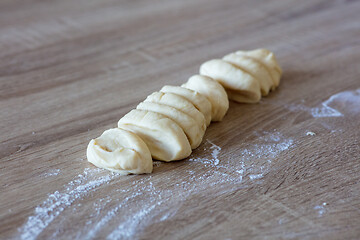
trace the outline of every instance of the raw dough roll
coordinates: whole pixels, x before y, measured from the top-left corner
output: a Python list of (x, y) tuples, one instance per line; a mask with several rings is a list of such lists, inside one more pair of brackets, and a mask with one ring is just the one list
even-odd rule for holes
[(145, 142), (149, 149), (153, 158), (158, 160), (167, 161), (171, 161), (183, 159), (187, 157), (191, 154), (191, 147), (185, 134), (181, 127), (172, 120), (161, 114), (153, 112), (135, 109), (134, 109), (119, 120), (118, 127), (134, 132)]
[(154, 92), (145, 99), (144, 102), (154, 102), (170, 106), (176, 108), (176, 109), (185, 113), (194, 118), (196, 122), (197, 122), (201, 132), (205, 132), (206, 128), (206, 124), (204, 115), (198, 110), (195, 107), (191, 102), (180, 96), (176, 94), (170, 93)]
[(105, 131), (100, 137), (91, 140), (87, 148), (87, 159), (96, 166), (102, 168), (125, 175), (131, 174), (151, 173), (153, 168), (153, 164), (150, 151), (147, 146), (140, 137), (133, 133), (122, 129), (114, 128)]
[(207, 127), (209, 125), (211, 121), (211, 104), (209, 100), (204, 96), (200, 93), (196, 91), (182, 87), (178, 86), (174, 86), (166, 85), (160, 91), (160, 92), (167, 93), (173, 93), (179, 95), (183, 97), (189, 101), (204, 115)]
[(141, 102), (137, 107), (137, 109), (149, 111), (159, 113), (164, 115), (172, 120), (176, 123), (181, 127), (188, 138), (190, 144), (192, 149), (197, 148), (200, 144), (202, 140), (204, 133), (201, 129), (196, 121), (190, 116), (180, 111), (173, 107), (157, 103), (151, 102)]
[(216, 81), (209, 77), (201, 75), (194, 75), (189, 78), (187, 82), (180, 87), (182, 87), (190, 89), (198, 92), (207, 97), (210, 102), (212, 107), (211, 120), (214, 121), (221, 121), (225, 115), (229, 107), (229, 103), (228, 96), (223, 86)]
[(240, 51), (234, 52), (238, 55), (243, 55), (248, 56), (261, 63), (267, 68), (271, 75), (273, 80), (273, 85), (272, 90), (273, 90), (279, 85), (282, 72), (282, 70), (278, 63), (274, 54), (270, 51), (266, 49), (254, 49), (256, 50), (248, 51)]
[(230, 63), (220, 59), (213, 59), (202, 64), (200, 68), (200, 74), (208, 76), (214, 79), (224, 86), (224, 87), (228, 93), (230, 99), (238, 102), (249, 103), (254, 103), (258, 102), (261, 98), (260, 86), (258, 81), (252, 75)]
[(244, 55), (238, 55), (234, 53), (232, 53), (223, 57), (223, 61), (224, 60), (247, 72), (253, 76), (259, 83), (262, 96), (266, 96), (269, 92), (273, 86), (273, 82), (272, 77), (270, 73), (266, 67), (262, 64), (248, 56)]

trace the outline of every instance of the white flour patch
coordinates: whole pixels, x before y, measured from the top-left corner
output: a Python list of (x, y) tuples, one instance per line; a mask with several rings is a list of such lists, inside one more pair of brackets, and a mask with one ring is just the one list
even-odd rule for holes
[(320, 205), (315, 206), (313, 209), (317, 211), (318, 215), (318, 217), (322, 217), (323, 214), (326, 213), (326, 208), (324, 207), (328, 204), (325, 202)]
[(250, 175), (249, 176), (249, 177), (251, 180), (263, 178), (263, 174), (254, 174), (256, 175), (252, 174)]
[(221, 147), (218, 146), (213, 143), (209, 140), (207, 138), (207, 142), (211, 144), (210, 150), (212, 150), (212, 151), (211, 155), (213, 160), (214, 160), (213, 162), (215, 166), (219, 164), (220, 163), (220, 159), (219, 161), (218, 156), (221, 150)]
[(244, 175), (248, 175), (250, 180), (261, 180), (267, 172), (269, 172), (271, 168), (272, 160), (276, 158), (280, 153), (289, 149), (294, 143), (293, 139), (289, 138), (285, 138), (281, 133), (277, 132), (272, 133), (264, 132), (260, 133), (256, 132), (255, 133), (258, 137), (255, 144), (252, 144), (240, 150), (240, 154), (239, 159), (241, 162), (240, 169), (236, 170)]
[(204, 149), (208, 149), (211, 150), (211, 157), (203, 156), (189, 159), (190, 162), (200, 163), (205, 164), (206, 167), (210, 167), (217, 171), (222, 172), (232, 177), (234, 182), (240, 183), (246, 175), (251, 180), (259, 180), (264, 177), (264, 174), (268, 172), (271, 166), (272, 160), (276, 158), (280, 153), (290, 148), (294, 142), (292, 138), (285, 138), (280, 132), (253, 132), (258, 137), (255, 141), (248, 145), (237, 150), (238, 154), (237, 158), (232, 160), (232, 161), (228, 159), (220, 161), (221, 148), (209, 140), (206, 140), (207, 144), (204, 145)]
[[(207, 139), (206, 140), (207, 144), (205, 144), (204, 148), (204, 152), (208, 152), (205, 150), (210, 149), (211, 151), (211, 158), (208, 157), (194, 158), (189, 159), (189, 161), (194, 162), (199, 162), (204, 163), (208, 165), (221, 167), (223, 166), (218, 166), (220, 162), (219, 158), (218, 157), (222, 148), (215, 144), (211, 141)], [(208, 147), (208, 144), (210, 144), (210, 147)]]
[[(94, 238), (95, 235), (96, 237), (96, 233), (102, 229), (105, 225), (117, 215), (121, 208), (125, 206), (125, 205), (128, 201), (133, 199), (140, 195), (143, 195), (140, 193), (135, 193), (129, 197), (125, 198), (119, 205), (113, 208), (105, 214), (106, 215), (99, 220), (101, 221), (97, 221), (94, 227), (93, 225), (89, 231), (88, 231), (86, 237), (85, 235), (84, 239), (90, 239)], [(96, 213), (99, 215), (100, 213), (101, 212)]]
[(107, 183), (117, 175), (115, 174), (105, 176), (97, 177), (94, 174), (100, 171), (97, 169), (95, 170), (85, 169), (83, 173), (78, 175), (77, 177), (64, 186), (64, 190), (56, 191), (49, 195), (47, 199), (41, 204), (34, 209), (34, 214), (27, 219), (23, 226), (18, 229), (21, 239), (36, 239), (47, 226), (68, 207), (72, 205), (73, 202), (84, 197), (91, 191), (95, 189), (99, 186), (103, 184)]
[(136, 232), (139, 225), (141, 225), (141, 221), (152, 211), (156, 208), (154, 207), (160, 206), (162, 202), (157, 202), (157, 203), (146, 208), (144, 208), (139, 211), (133, 215), (129, 216), (127, 220), (119, 225), (116, 229), (109, 234), (106, 239), (113, 240), (119, 239), (130, 238), (135, 235)]
[(53, 169), (49, 171), (41, 175), (41, 176), (46, 177), (55, 176), (59, 175), (60, 171), (60, 169)]
[(341, 117), (345, 115), (358, 115), (360, 112), (360, 88), (353, 91), (347, 91), (336, 93), (326, 100), (318, 107), (311, 108), (303, 105), (304, 104), (295, 104), (285, 105), (285, 107), (291, 111), (296, 112), (301, 111), (310, 113), (314, 118), (322, 118), (337, 117)]
[(333, 95), (327, 100), (322, 103), (320, 107), (312, 108), (310, 110), (312, 116), (316, 118), (329, 117), (339, 117), (343, 116), (343, 114), (337, 110), (329, 106), (333, 100), (336, 96), (337, 95)]

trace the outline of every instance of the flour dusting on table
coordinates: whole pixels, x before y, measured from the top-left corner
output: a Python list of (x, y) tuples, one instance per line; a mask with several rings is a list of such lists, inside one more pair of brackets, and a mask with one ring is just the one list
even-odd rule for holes
[(345, 91), (337, 93), (331, 96), (326, 100), (319, 105), (321, 106), (311, 108), (302, 104), (295, 104), (285, 105), (285, 107), (291, 111), (297, 112), (300, 111), (311, 113), (310, 114), (315, 118), (343, 117), (345, 115), (356, 115), (360, 113), (360, 88), (352, 91)]
[(67, 184), (65, 185), (63, 190), (56, 191), (48, 195), (48, 197), (43, 203), (36, 207), (32, 216), (28, 217), (26, 223), (18, 230), (21, 234), (21, 239), (36, 239), (41, 232), (58, 216), (64, 211), (64, 209), (72, 205), (73, 202), (84, 197), (91, 191), (95, 189), (101, 185), (108, 182), (112, 179), (116, 174), (97, 177), (94, 178), (94, 173), (101, 171), (97, 169), (93, 170), (85, 169), (83, 173), (79, 175)]
[[(85, 211), (86, 215), (74, 216), (88, 220), (83, 228), (78, 230), (77, 238), (86, 239), (96, 239), (100, 236), (107, 236), (107, 239), (134, 239), (152, 224), (170, 220), (180, 212), (183, 205), (195, 195), (208, 195), (208, 191), (216, 189), (216, 196), (243, 188), (247, 188), (249, 184), (261, 184), (266, 175), (271, 169), (272, 162), (279, 154), (288, 149), (294, 144), (293, 139), (284, 136), (278, 131), (273, 132), (254, 132), (255, 140), (250, 142), (244, 142), (234, 150), (239, 154), (235, 157), (226, 156), (221, 147), (214, 141), (206, 139), (198, 152), (199, 157), (183, 161), (183, 166), (190, 166), (184, 170), (186, 174), (171, 174), (165, 175), (161, 178), (155, 178), (151, 175), (133, 176), (121, 176), (129, 178), (129, 184), (125, 186), (115, 184), (104, 186), (120, 176), (100, 169), (85, 169), (83, 173), (77, 176), (71, 181), (63, 186), (63, 188), (48, 195), (47, 199), (35, 208), (34, 212), (19, 229), (21, 239), (36, 239), (44, 230), (53, 231), (52, 238), (56, 238), (61, 232), (58, 228), (66, 227), (61, 219), (62, 212), (66, 211), (79, 212), (83, 207), (82, 202), (93, 201), (93, 207)], [(89, 198), (90, 194), (106, 187), (108, 194), (96, 199)], [(201, 164), (205, 167), (198, 171), (193, 171), (190, 164)], [(49, 227), (52, 222), (60, 217), (56, 222), (62, 223), (54, 229)], [(164, 163), (155, 161), (154, 168), (162, 167)], [(111, 196), (114, 191), (121, 194), (116, 194), (116, 199)], [(164, 183), (168, 183), (165, 189)]]

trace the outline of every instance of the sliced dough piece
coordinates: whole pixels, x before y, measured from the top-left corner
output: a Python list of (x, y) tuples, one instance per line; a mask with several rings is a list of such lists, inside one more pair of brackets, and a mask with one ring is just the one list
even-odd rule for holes
[(198, 92), (207, 97), (210, 102), (212, 107), (211, 120), (214, 121), (221, 121), (225, 115), (229, 107), (229, 103), (228, 96), (223, 86), (216, 81), (209, 77), (201, 75), (192, 75), (186, 83), (180, 86), (186, 88), (191, 89)]
[(178, 86), (174, 86), (166, 85), (160, 91), (160, 92), (167, 93), (173, 93), (179, 95), (183, 97), (189, 101), (204, 115), (206, 123), (208, 127), (211, 121), (211, 104), (209, 100), (203, 95), (200, 93), (193, 90)]
[(205, 132), (206, 128), (206, 124), (204, 115), (198, 110), (195, 107), (191, 102), (180, 96), (172, 93), (154, 92), (145, 99), (144, 102), (154, 102), (170, 106), (176, 108), (176, 109), (185, 113), (195, 119), (199, 126), (201, 131)]
[(158, 103), (150, 102), (141, 102), (137, 107), (137, 109), (149, 111), (159, 113), (164, 115), (172, 120), (176, 123), (181, 127), (188, 138), (190, 144), (192, 149), (197, 148), (201, 143), (202, 139), (204, 135), (204, 131), (201, 131), (201, 129), (195, 120), (190, 116), (180, 111), (173, 107)]
[(250, 103), (254, 103), (258, 102), (261, 98), (260, 86), (258, 81), (254, 77), (248, 73), (238, 68), (234, 65), (230, 63), (220, 59), (214, 59), (206, 62), (201, 65), (200, 70), (200, 74), (208, 76), (214, 79), (225, 87), (226, 91), (231, 91), (231, 94), (229, 94), (229, 98), (235, 101), (239, 102)]
[(134, 109), (119, 120), (118, 127), (134, 132), (136, 134), (145, 142), (149, 149), (153, 158), (155, 159), (169, 162), (170, 161), (179, 160), (188, 157), (191, 153), (191, 148), (188, 140), (184, 132), (179, 125), (172, 120), (161, 114), (153, 112), (135, 109)]
[(266, 96), (269, 92), (273, 85), (273, 82), (272, 77), (270, 73), (264, 65), (255, 60), (250, 57), (243, 55), (238, 55), (234, 53), (232, 53), (223, 57), (223, 61), (224, 60), (230, 63), (247, 72), (257, 79), (260, 85), (261, 92), (262, 96)]
[(100, 137), (91, 140), (87, 148), (87, 159), (97, 167), (107, 169), (114, 172), (117, 172), (123, 175), (134, 174), (151, 173), (153, 169), (153, 163), (150, 151), (147, 146), (141, 138), (132, 132), (122, 129), (116, 128), (115, 128), (104, 131)]
[(234, 52), (238, 55), (243, 55), (251, 57), (261, 63), (267, 68), (271, 75), (273, 80), (273, 86), (272, 90), (273, 90), (279, 85), (281, 76), (282, 74), (282, 70), (278, 63), (274, 54), (270, 51), (266, 49), (254, 49), (256, 50), (248, 51), (240, 51)]

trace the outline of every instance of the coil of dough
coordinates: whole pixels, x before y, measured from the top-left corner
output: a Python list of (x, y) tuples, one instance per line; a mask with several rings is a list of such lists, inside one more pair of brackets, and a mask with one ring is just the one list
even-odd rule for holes
[(270, 90), (274, 90), (279, 85), (282, 71), (273, 53), (266, 49), (257, 49), (250, 51), (238, 51), (224, 56), (223, 59), (214, 59), (203, 63), (200, 67), (200, 74), (208, 76), (214, 79), (224, 86), (229, 97), (229, 99), (239, 102), (248, 103), (256, 103), (261, 99), (261, 95), (266, 96)]
[(204, 115), (197, 109), (195, 107), (192, 103), (183, 97), (180, 96), (172, 93), (154, 92), (145, 99), (144, 102), (154, 102), (170, 106), (175, 108), (180, 111), (185, 113), (192, 117), (197, 123), (202, 133), (205, 133), (206, 127), (206, 123)]
[(173, 86), (167, 85), (162, 88), (161, 88), (160, 92), (167, 93), (171, 93), (179, 95), (183, 97), (187, 100), (191, 102), (204, 116), (205, 117), (206, 125), (209, 126), (211, 121), (211, 104), (209, 100), (204, 96), (200, 93), (196, 91), (182, 87), (178, 86)]
[(269, 72), (265, 66), (252, 58), (245, 55), (240, 55), (233, 53), (232, 53), (223, 57), (223, 61), (224, 60), (232, 64), (246, 72), (250, 74), (256, 79), (257, 79), (260, 85), (261, 95), (264, 96), (268, 95), (269, 92), (273, 86), (273, 81), (271, 76)]
[(132, 174), (151, 173), (153, 168), (153, 163), (150, 151), (142, 139), (135, 134), (126, 130), (117, 128), (115, 128), (104, 131), (100, 137), (91, 140), (87, 148), (87, 159), (96, 166), (102, 168), (125, 175)]
[(275, 55), (270, 51), (267, 49), (254, 49), (256, 50), (246, 51), (236, 51), (235, 54), (240, 55), (244, 55), (252, 58), (265, 66), (268, 70), (270, 74), (273, 81), (273, 85), (272, 90), (274, 90), (279, 85), (281, 76), (282, 74), (282, 70), (276, 59)]
[(221, 59), (214, 59), (208, 61), (204, 63), (200, 66), (200, 74), (208, 76), (214, 79), (220, 83), (226, 90), (230, 99), (238, 102), (253, 103), (258, 102), (261, 98), (260, 86), (258, 80), (256, 79), (250, 74), (230, 63)]
[(192, 75), (185, 84), (181, 85), (181, 87), (187, 88), (198, 92), (203, 95), (208, 99), (211, 104), (211, 121), (221, 121), (225, 115), (229, 107), (229, 103), (228, 96), (223, 86), (216, 81), (209, 77), (201, 75)]
[(203, 63), (200, 67), (200, 75), (195, 75), (189, 78), (187, 82), (180, 86), (164, 86), (161, 90), (150, 95), (133, 110), (120, 119), (118, 123), (118, 128), (106, 130), (99, 138), (91, 140), (87, 149), (88, 161), (99, 167), (123, 174), (132, 174), (151, 173), (153, 168), (152, 159), (167, 161), (181, 160), (189, 156), (192, 150), (201, 144), (206, 129), (211, 121), (222, 121), (229, 107), (229, 99), (239, 102), (250, 103), (258, 102), (262, 96), (266, 96), (279, 85), (282, 71), (273, 53), (266, 49), (256, 49), (251, 51), (238, 51), (229, 54), (220, 59), (214, 59)]
[(134, 109), (119, 120), (118, 127), (133, 132), (141, 138), (145, 142), (149, 149), (153, 158), (158, 160), (167, 161), (171, 161), (183, 159), (189, 156), (192, 150), (188, 140), (184, 132), (179, 125), (167, 117), (161, 114), (149, 111)]
[(169, 118), (179, 125), (182, 128), (188, 139), (192, 149), (197, 148), (201, 143), (204, 133), (193, 118), (183, 112), (180, 111), (173, 107), (167, 105), (151, 102), (141, 102), (137, 107), (137, 109), (149, 111), (159, 113)]

